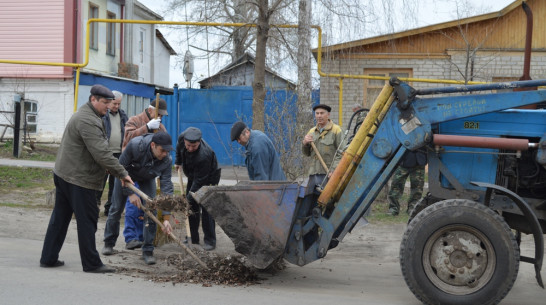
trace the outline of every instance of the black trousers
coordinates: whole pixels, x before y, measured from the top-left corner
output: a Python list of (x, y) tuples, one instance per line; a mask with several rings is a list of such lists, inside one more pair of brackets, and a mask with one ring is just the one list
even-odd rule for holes
[[(216, 246), (215, 222), (212, 216), (200, 205), (192, 198), (189, 201), (192, 214), (188, 218), (190, 228), (191, 238), (192, 244), (199, 244), (200, 239), (199, 236), (199, 226), (201, 220), (202, 222), (202, 228), (204, 236), (204, 242), (209, 245)], [(191, 183), (188, 181), (187, 194), (189, 194), (190, 188)]]
[(58, 260), (60, 251), (64, 243), (73, 213), (76, 219), (79, 249), (83, 270), (88, 271), (96, 269), (103, 265), (96, 247), (95, 236), (99, 214), (99, 208), (96, 202), (96, 194), (98, 191), (81, 187), (67, 182), (54, 174), (54, 181), (56, 188), (56, 195), (55, 204), (46, 233), (40, 261), (43, 264), (53, 264)]

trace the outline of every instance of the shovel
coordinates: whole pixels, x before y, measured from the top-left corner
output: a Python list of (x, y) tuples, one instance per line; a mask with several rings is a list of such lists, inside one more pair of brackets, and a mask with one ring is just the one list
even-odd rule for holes
[[(181, 193), (184, 197), (186, 196), (183, 181), (182, 172), (182, 168), (180, 167), (178, 171), (178, 176), (180, 181), (180, 185)], [(187, 236), (185, 237), (188, 238), (190, 234), (191, 235), (190, 231), (189, 222), (189, 217), (188, 219), (189, 213), (189, 206), (188, 208), (188, 214), (185, 222), (186, 232)]]
[[(167, 235), (170, 237), (180, 246), (205, 269), (208, 269), (208, 266), (201, 260), (199, 258), (190, 248), (185, 245), (171, 232)], [(149, 217), (164, 231), (165, 227), (149, 209), (145, 205), (141, 205), (141, 208), (144, 212)], [(142, 198), (147, 201), (150, 202), (153, 200), (143, 192), (135, 187), (134, 185), (128, 183), (127, 185), (130, 189), (136, 193)]]

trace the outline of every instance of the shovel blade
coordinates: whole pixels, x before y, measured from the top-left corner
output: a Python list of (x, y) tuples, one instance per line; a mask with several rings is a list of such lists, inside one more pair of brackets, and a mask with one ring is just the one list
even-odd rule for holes
[(236, 251), (246, 256), (253, 265), (260, 269), (266, 268), (273, 262), (284, 254), (285, 249), (292, 226), (299, 187), (298, 183), (280, 182), (248, 182), (244, 181), (234, 186), (209, 186), (203, 187), (197, 192), (191, 195), (202, 205), (234, 243)]

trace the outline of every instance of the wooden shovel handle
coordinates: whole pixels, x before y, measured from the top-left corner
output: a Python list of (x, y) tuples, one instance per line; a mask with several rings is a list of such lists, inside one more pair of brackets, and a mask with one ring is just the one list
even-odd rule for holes
[(311, 146), (313, 149), (321, 164), (325, 170), (327, 175), (328, 174), (329, 170), (323, 159), (314, 142), (310, 142)]
[[(181, 193), (184, 197), (185, 198), (186, 197), (184, 184), (183, 181), (182, 171), (182, 167), (180, 166), (177, 172), (178, 172), (178, 175), (180, 183)], [(186, 234), (187, 234), (186, 238), (188, 238), (191, 234), (189, 223), (189, 208), (190, 210), (189, 203), (187, 208), (188, 208), (185, 222)]]

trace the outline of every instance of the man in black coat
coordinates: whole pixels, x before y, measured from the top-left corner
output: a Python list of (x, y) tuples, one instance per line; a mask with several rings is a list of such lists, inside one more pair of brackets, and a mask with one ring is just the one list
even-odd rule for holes
[(197, 128), (193, 127), (188, 127), (178, 138), (176, 152), (175, 167), (178, 172), (180, 166), (188, 179), (186, 191), (186, 196), (190, 204), (192, 213), (188, 216), (192, 244), (199, 244), (199, 224), (201, 219), (204, 236), (204, 244), (203, 249), (209, 251), (215, 249), (216, 245), (215, 222), (211, 215), (194, 200), (189, 192), (196, 192), (203, 186), (219, 184), (221, 169), (218, 168), (217, 159), (215, 153), (207, 143), (203, 140), (201, 131)]

